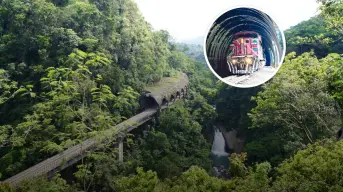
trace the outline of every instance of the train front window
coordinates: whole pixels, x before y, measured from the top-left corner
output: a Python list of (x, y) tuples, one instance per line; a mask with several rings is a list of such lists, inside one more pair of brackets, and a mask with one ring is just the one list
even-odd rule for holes
[(251, 34), (238, 34), (234, 37), (239, 38), (258, 38), (258, 35), (253, 33)]

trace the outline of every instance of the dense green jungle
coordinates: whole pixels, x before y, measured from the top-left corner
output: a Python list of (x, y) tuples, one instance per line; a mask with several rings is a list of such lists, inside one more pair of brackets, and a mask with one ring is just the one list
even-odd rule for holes
[[(126, 137), (124, 145), (125, 151), (123, 163), (118, 161), (116, 149), (109, 146), (93, 152), (74, 167), (69, 180), (61, 173), (50, 179), (39, 177), (22, 182), (16, 189), (4, 183), (0, 184), (0, 192), (32, 192), (107, 191), (130, 192), (167, 191), (196, 192), (200, 191), (227, 192), (231, 191), (242, 192), (288, 191), (303, 192), (343, 191), (343, 141), (337, 141), (337, 133), (343, 123), (343, 57), (343, 2), (339, 0), (320, 0), (320, 14), (285, 31), (287, 46), (287, 54), (282, 67), (275, 77), (262, 86), (249, 89), (234, 88), (218, 81), (206, 66), (201, 46), (175, 43), (167, 31), (156, 31), (145, 21), (133, 0), (0, 0), (0, 181), (4, 180), (90, 137), (100, 131), (106, 130), (139, 112), (139, 96), (145, 86), (153, 85), (165, 77), (173, 77), (184, 71), (190, 74), (190, 88), (186, 99), (180, 100), (161, 112), (158, 123), (145, 125)], [(220, 122), (226, 130), (236, 130), (246, 137), (244, 153), (230, 155), (230, 165), (227, 171), (228, 177), (217, 177), (213, 172), (210, 156), (213, 137), (213, 124)]]

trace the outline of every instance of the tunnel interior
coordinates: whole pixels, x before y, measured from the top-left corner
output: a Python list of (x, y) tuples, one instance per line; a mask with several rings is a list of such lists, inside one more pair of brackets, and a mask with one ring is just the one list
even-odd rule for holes
[(281, 31), (273, 20), (266, 14), (254, 8), (237, 8), (226, 12), (219, 17), (212, 25), (206, 39), (206, 56), (213, 69), (219, 76), (224, 77), (232, 75), (228, 69), (227, 58), (230, 45), (233, 39), (233, 35), (239, 32), (251, 31), (256, 32), (261, 35), (262, 41), (262, 45), (265, 56), (267, 66), (272, 65), (278, 67), (278, 65), (281, 61), (284, 50), (284, 43)]
[(151, 96), (142, 95), (140, 98), (140, 104), (141, 110), (145, 110), (151, 108), (158, 108), (159, 106), (158, 101), (157, 103), (156, 99)]

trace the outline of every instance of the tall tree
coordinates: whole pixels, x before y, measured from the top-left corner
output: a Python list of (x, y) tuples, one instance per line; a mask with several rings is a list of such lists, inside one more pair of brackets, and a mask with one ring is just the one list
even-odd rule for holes
[(317, 140), (323, 138), (333, 136), (339, 128), (341, 124), (340, 118), (340, 113), (336, 108), (336, 103), (328, 93), (327, 70), (329, 63), (324, 61), (330, 60), (330, 56), (327, 58), (319, 61), (312, 53), (306, 53), (296, 58), (293, 52), (286, 57), (283, 67), (270, 83), (264, 85), (263, 91), (253, 98), (257, 102), (257, 106), (252, 110), (250, 116), (253, 122), (252, 127), (258, 128), (269, 127), (269, 131), (278, 135), (280, 139), (284, 142), (284, 151), (293, 152), (304, 147), (309, 143), (313, 143)]

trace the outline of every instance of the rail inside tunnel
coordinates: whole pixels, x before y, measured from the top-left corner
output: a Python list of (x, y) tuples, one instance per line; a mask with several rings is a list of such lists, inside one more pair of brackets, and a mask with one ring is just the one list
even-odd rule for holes
[(229, 53), (229, 48), (235, 34), (239, 32), (251, 31), (261, 34), (263, 51), (266, 59), (266, 66), (277, 65), (282, 61), (282, 56), (284, 55), (285, 45), (284, 39), (282, 33), (274, 21), (266, 14), (254, 8), (237, 8), (226, 12), (219, 17), (213, 24), (210, 29), (206, 39), (206, 54), (208, 61), (213, 69), (219, 76), (224, 77), (232, 75), (228, 69), (227, 56)]

